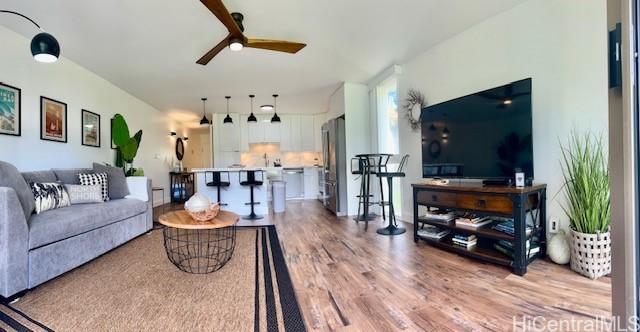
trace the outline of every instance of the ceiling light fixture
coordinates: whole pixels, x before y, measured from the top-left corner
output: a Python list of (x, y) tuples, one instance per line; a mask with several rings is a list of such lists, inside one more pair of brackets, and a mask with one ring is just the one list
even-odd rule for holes
[(0, 13), (6, 13), (19, 16), (33, 23), (41, 32), (34, 36), (30, 46), (32, 55), (36, 61), (46, 63), (51, 63), (58, 60), (60, 53), (60, 47), (58, 42), (52, 35), (45, 32), (35, 21), (28, 17), (17, 12), (6, 10), (0, 10)]
[(251, 112), (247, 120), (247, 122), (253, 122), (253, 123), (257, 122), (257, 119), (253, 113), (253, 98), (256, 96), (254, 95), (249, 95), (251, 102)]
[(210, 124), (210, 122), (206, 116), (206, 102), (207, 98), (202, 97), (201, 99), (203, 103), (203, 117), (200, 121), (200, 125), (202, 126), (206, 126)]
[(231, 97), (232, 96), (225, 96), (227, 105), (227, 114), (223, 121), (224, 124), (232, 124), (233, 122), (233, 121), (229, 114), (229, 101)]
[(444, 139), (448, 139), (450, 132), (448, 128), (446, 126), (443, 131), (442, 138)]
[(274, 98), (274, 104), (273, 108), (275, 112), (274, 113), (273, 117), (271, 119), (271, 123), (280, 123), (281, 121), (280, 117), (277, 114), (277, 100), (278, 94), (274, 94), (272, 95)]
[(262, 111), (270, 111), (274, 110), (274, 106), (273, 105), (265, 104), (266, 105), (261, 105), (260, 108)]
[(234, 37), (235, 38), (231, 38), (229, 42), (229, 48), (233, 51), (240, 51), (243, 49), (244, 45), (244, 43), (242, 39)]

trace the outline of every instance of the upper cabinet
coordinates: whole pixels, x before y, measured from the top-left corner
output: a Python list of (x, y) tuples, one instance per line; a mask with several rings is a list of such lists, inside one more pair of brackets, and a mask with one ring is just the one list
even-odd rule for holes
[(271, 123), (272, 114), (257, 115), (258, 122), (252, 123), (247, 122), (247, 115), (231, 114), (234, 124), (223, 124), (223, 120), (226, 114), (218, 114), (214, 126), (214, 145), (217, 151), (224, 152), (248, 152), (251, 144), (262, 143), (279, 143), (281, 152), (299, 152), (322, 151), (321, 128), (325, 118), (325, 114), (315, 115), (281, 114), (281, 123)]

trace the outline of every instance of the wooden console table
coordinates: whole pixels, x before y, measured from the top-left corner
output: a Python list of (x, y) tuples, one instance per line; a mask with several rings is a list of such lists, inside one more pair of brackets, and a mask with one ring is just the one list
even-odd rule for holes
[[(521, 276), (525, 274), (528, 264), (538, 257), (544, 257), (546, 250), (546, 185), (540, 184), (522, 188), (497, 186), (485, 186), (479, 183), (461, 183), (444, 185), (413, 184), (414, 241), (422, 240), (433, 246), (495, 264), (503, 265), (513, 268), (514, 273)], [(461, 212), (470, 212), (480, 216), (510, 218), (514, 220), (514, 236), (490, 228), (495, 222), (475, 229), (461, 226), (456, 226), (455, 222), (445, 222), (427, 218), (419, 213), (419, 206), (444, 209)], [(428, 224), (451, 230), (450, 234), (439, 240), (428, 239), (418, 236), (419, 227)], [(477, 235), (477, 246), (469, 250), (454, 245), (452, 241), (453, 233)], [(493, 246), (498, 240), (504, 240), (513, 244), (514, 254), (512, 258), (496, 250)], [(540, 248), (538, 253), (529, 255), (526, 245), (527, 240), (535, 241)], [(526, 230), (527, 214), (533, 222), (533, 228), (528, 236)]]

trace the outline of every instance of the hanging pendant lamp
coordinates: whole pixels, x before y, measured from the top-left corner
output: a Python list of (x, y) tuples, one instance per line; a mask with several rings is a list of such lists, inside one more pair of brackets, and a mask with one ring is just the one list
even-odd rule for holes
[(200, 125), (202, 126), (206, 126), (210, 124), (210, 122), (206, 116), (206, 102), (207, 98), (201, 98), (201, 99), (203, 102), (203, 117), (200, 121)]
[(273, 95), (274, 99), (274, 114), (272, 118), (271, 119), (271, 123), (280, 123), (281, 121), (280, 117), (277, 114), (277, 102), (276, 100), (278, 96), (278, 94), (275, 94)]
[(33, 23), (41, 32), (34, 36), (30, 45), (32, 55), (35, 60), (39, 62), (48, 63), (56, 62), (58, 60), (60, 53), (60, 47), (58, 42), (53, 35), (47, 33), (32, 19), (20, 13), (7, 10), (0, 10), (0, 13), (5, 13), (19, 16)]
[(224, 124), (228, 124), (226, 123), (232, 124), (233, 122), (233, 121), (229, 114), (229, 101), (231, 97), (229, 96), (225, 96), (227, 103), (227, 114), (223, 121)]
[(253, 98), (256, 96), (254, 95), (249, 95), (251, 102), (251, 112), (247, 120), (247, 122), (253, 122), (253, 123), (257, 122), (257, 119), (253, 113)]

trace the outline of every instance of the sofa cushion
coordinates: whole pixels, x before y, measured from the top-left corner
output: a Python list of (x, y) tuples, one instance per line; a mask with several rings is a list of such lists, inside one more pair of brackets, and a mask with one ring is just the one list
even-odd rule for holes
[(66, 190), (62, 184), (55, 182), (43, 183), (33, 182), (35, 183), (29, 183), (35, 199), (35, 208), (36, 214), (40, 214), (45, 211), (65, 207), (71, 205), (69, 196)]
[(55, 173), (57, 180), (65, 184), (80, 184), (79, 177), (78, 179), (78, 174), (82, 173), (85, 174), (89, 173), (93, 173), (93, 169), (79, 168), (74, 169), (53, 169), (54, 174)]
[(16, 192), (23, 212), (26, 219), (29, 219), (34, 209), (35, 203), (35, 199), (31, 190), (26, 181), (16, 167), (9, 163), (0, 161), (0, 187), (8, 187), (13, 188)]
[(134, 199), (120, 199), (118, 200), (113, 200), (103, 203), (73, 205), (58, 209), (47, 211), (38, 215), (34, 215), (29, 222), (29, 249), (33, 249), (77, 235), (144, 213), (147, 209), (147, 203)]
[(52, 171), (34, 171), (32, 172), (23, 172), (22, 175), (25, 180), (28, 184), (33, 183), (47, 183), (56, 182), (57, 178), (54, 172)]
[(121, 168), (105, 165), (97, 163), (93, 163), (93, 169), (96, 174), (101, 173), (106, 173), (108, 178), (107, 184), (108, 190), (108, 195), (110, 199), (120, 199), (130, 194), (128, 189), (127, 182), (123, 169)]

